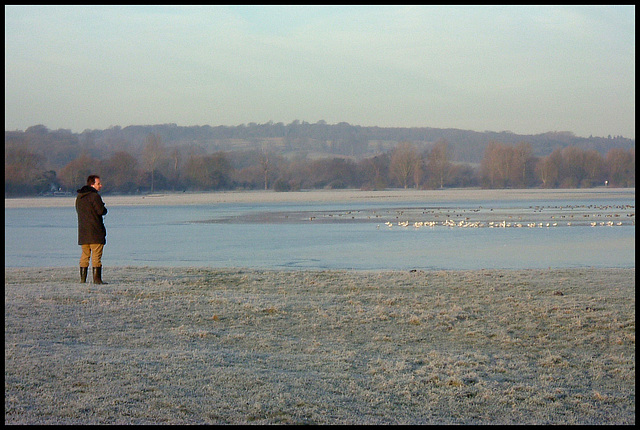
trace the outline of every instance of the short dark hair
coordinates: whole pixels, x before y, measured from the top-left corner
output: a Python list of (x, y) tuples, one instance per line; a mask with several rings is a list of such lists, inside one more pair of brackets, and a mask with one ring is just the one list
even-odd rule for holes
[(96, 180), (96, 179), (100, 179), (100, 176), (98, 175), (89, 175), (87, 179), (87, 185), (90, 186), (94, 184)]

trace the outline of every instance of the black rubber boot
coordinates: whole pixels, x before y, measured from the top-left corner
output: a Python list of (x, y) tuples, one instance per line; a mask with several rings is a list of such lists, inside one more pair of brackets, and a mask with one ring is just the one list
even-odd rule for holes
[(93, 267), (93, 283), (96, 284), (107, 284), (107, 283), (102, 281), (101, 277), (102, 271), (102, 267)]
[(88, 267), (80, 267), (80, 282), (82, 283), (86, 283), (87, 276), (88, 272)]

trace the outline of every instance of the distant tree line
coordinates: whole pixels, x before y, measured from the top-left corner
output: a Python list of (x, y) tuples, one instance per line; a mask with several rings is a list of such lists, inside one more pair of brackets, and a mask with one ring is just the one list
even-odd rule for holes
[[(494, 139), (483, 145), (483, 153), (478, 162), (465, 162), (455, 158), (461, 146), (444, 138), (428, 143), (422, 140), (378, 141), (369, 157), (361, 155), (365, 146), (371, 150), (372, 140), (363, 138), (360, 144), (356, 133), (343, 142), (351, 142), (351, 146), (337, 144), (346, 135), (337, 133), (313, 139), (294, 130), (304, 125), (295, 122), (276, 133), (277, 125), (268, 123), (262, 127), (272, 134), (287, 133), (288, 139), (258, 133), (259, 125), (244, 127), (244, 138), (225, 137), (226, 145), (238, 139), (233, 149), (220, 150), (204, 145), (196, 138), (184, 140), (185, 134), (176, 132), (181, 138), (162, 135), (148, 130), (154, 126), (144, 127), (147, 132), (143, 139), (137, 138), (133, 142), (123, 138), (120, 129), (110, 137), (87, 131), (79, 135), (63, 130), (51, 132), (43, 126), (34, 126), (23, 132), (5, 132), (5, 196), (22, 196), (74, 191), (83, 185), (87, 175), (96, 173), (102, 176), (105, 185), (103, 192), (128, 194), (167, 191), (198, 191), (244, 189), (268, 189), (278, 191), (324, 188), (356, 188), (374, 190), (399, 187), (404, 188), (433, 189), (452, 187), (514, 188), (542, 187), (547, 188), (581, 188), (605, 185), (613, 187), (635, 187), (635, 140), (631, 146), (626, 138), (621, 149), (610, 144), (605, 153), (592, 147), (580, 147), (573, 145), (557, 146), (546, 155), (537, 155), (531, 142), (506, 143)], [(315, 133), (332, 130), (319, 123), (315, 125)], [(343, 153), (356, 151), (357, 146), (361, 148), (359, 156)], [(356, 130), (347, 124), (341, 123), (338, 128)], [(304, 152), (298, 148), (305, 148), (303, 141), (310, 145)], [(234, 136), (238, 130), (226, 134)]]

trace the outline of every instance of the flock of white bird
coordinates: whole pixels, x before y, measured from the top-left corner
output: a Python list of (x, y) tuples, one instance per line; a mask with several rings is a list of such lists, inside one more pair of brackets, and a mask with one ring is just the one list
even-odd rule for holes
[[(422, 210), (422, 215), (437, 218), (441, 216), (447, 216), (446, 220), (442, 221), (432, 220), (411, 222), (405, 219), (410, 218), (409, 209), (396, 211), (395, 220), (387, 221), (383, 224), (390, 228), (395, 226), (403, 228), (412, 227), (416, 229), (423, 228), (445, 227), (452, 228), (550, 228), (562, 226), (589, 226), (594, 227), (603, 226), (608, 227), (628, 225), (635, 225), (635, 206), (631, 205), (581, 205), (579, 206), (570, 206), (544, 207), (540, 206), (530, 207), (526, 214), (520, 213), (522, 209), (512, 208), (488, 208), (486, 213), (480, 208), (429, 210)], [(595, 218), (611, 218), (608, 220), (592, 220)], [(499, 215), (499, 211), (504, 211), (503, 217)], [(375, 213), (376, 217), (382, 216)], [(546, 215), (540, 215), (546, 211)], [(377, 228), (382, 227), (378, 223)], [(471, 218), (481, 218), (475, 220)]]
[[(635, 226), (635, 205), (577, 205), (575, 206), (531, 206), (527, 209), (515, 207), (509, 208), (412, 208), (373, 210), (350, 210), (343, 212), (336, 212), (330, 211), (313, 215), (307, 218), (312, 221), (317, 220), (353, 221), (364, 220), (374, 221), (377, 217), (377, 229), (385, 225), (389, 228), (397, 227), (404, 228), (414, 227), (413, 229), (442, 227), (453, 228), (538, 228), (600, 226), (611, 227), (628, 225)], [(412, 218), (431, 218), (430, 220), (408, 221)], [(446, 220), (433, 220), (444, 216)]]
[[(516, 222), (508, 222), (505, 220), (498, 222), (491, 221), (487, 222), (470, 222), (463, 220), (457, 222), (450, 219), (442, 222), (430, 221), (423, 221), (410, 223), (409, 221), (400, 221), (395, 224), (389, 221), (384, 223), (387, 227), (391, 228), (395, 225), (406, 228), (412, 225), (415, 228), (443, 226), (453, 228), (453, 227), (468, 228), (512, 228), (510, 227), (520, 228), (524, 227), (531, 228), (542, 228), (557, 227), (559, 222), (530, 222), (526, 223)], [(621, 226), (624, 224), (620, 221), (616, 222), (612, 221), (603, 222), (605, 221), (598, 222), (592, 221), (589, 225), (593, 227), (600, 226)], [(572, 222), (567, 222), (566, 225), (571, 226)]]

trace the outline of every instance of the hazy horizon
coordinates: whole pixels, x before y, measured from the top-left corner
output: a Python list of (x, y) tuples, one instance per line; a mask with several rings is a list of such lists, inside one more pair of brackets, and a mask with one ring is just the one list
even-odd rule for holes
[(580, 137), (613, 135), (635, 139), (635, 6), (23, 6), (5, 6), (5, 131), (22, 130), (41, 123), (51, 130), (66, 129), (74, 132), (118, 126), (162, 124), (228, 126), (299, 121), (386, 127), (421, 127), (534, 134), (566, 130)]
[[(300, 123), (315, 124), (324, 120), (321, 119), (315, 122), (310, 122), (303, 119), (296, 119), (287, 123), (280, 121), (268, 121), (263, 123), (249, 122), (238, 124), (199, 124), (185, 125), (173, 123), (143, 124), (128, 124), (126, 125), (114, 124), (104, 128), (100, 128), (79, 130), (71, 130), (67, 128), (55, 128), (49, 127), (45, 124), (35, 124), (19, 129), (5, 129), (5, 132), (26, 132), (28, 128), (45, 126), (49, 132), (54, 132), (62, 130), (69, 131), (74, 134), (82, 134), (83, 132), (106, 131), (114, 127), (122, 129), (130, 127), (152, 127), (169, 125), (179, 127), (224, 127), (232, 128), (253, 125), (260, 125), (269, 123), (276, 124), (281, 123), (286, 127), (297, 121)], [(598, 135), (586, 136), (581, 136), (569, 130), (550, 130), (532, 134), (524, 133), (517, 133), (511, 130), (473, 130), (454, 127), (445, 128), (426, 126), (392, 127), (394, 126), (385, 127), (374, 125), (365, 126), (358, 124), (352, 124), (345, 121), (338, 121), (334, 123), (324, 122), (328, 125), (332, 126), (341, 123), (346, 123), (350, 126), (356, 127), (401, 128), (411, 129), (414, 128), (426, 128), (438, 130), (459, 130), (463, 132), (480, 133), (510, 133), (520, 136), (537, 136), (549, 133), (570, 133), (579, 138), (589, 139), (590, 137), (597, 138), (619, 138), (635, 140), (635, 137), (630, 137), (619, 135), (597, 136)]]

